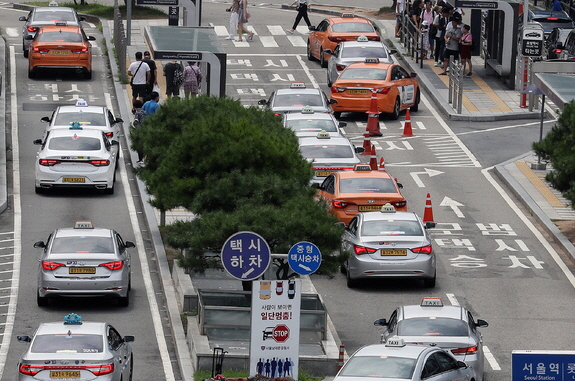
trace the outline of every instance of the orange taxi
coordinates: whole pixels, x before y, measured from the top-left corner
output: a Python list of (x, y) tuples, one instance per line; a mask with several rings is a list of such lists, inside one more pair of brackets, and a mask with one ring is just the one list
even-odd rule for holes
[(339, 17), (333, 17), (325, 19), (319, 23), (316, 27), (310, 27), (311, 31), (308, 37), (307, 46), (307, 56), (309, 60), (318, 59), (322, 67), (326, 67), (331, 54), (324, 54), (324, 50), (328, 49), (333, 51), (338, 44), (343, 41), (355, 41), (359, 36), (364, 35), (370, 41), (380, 41), (380, 36), (371, 21), (365, 18), (357, 16), (352, 13), (344, 13)]
[(336, 117), (340, 116), (342, 112), (367, 112), (370, 108), (370, 104), (373, 90), (377, 94), (378, 111), (389, 114), (392, 119), (398, 119), (400, 112), (408, 108), (412, 111), (418, 111), (420, 100), (420, 89), (415, 73), (409, 73), (400, 65), (380, 62), (378, 58), (366, 58), (364, 62), (352, 63), (341, 73), (331, 87), (331, 99), (338, 101), (332, 105)]
[(82, 28), (78, 26), (68, 26), (64, 23), (57, 22), (56, 25), (40, 27), (35, 36), (28, 36), (25, 38), (32, 41), (30, 45), (28, 58), (29, 66), (28, 74), (29, 78), (34, 78), (38, 71), (46, 69), (71, 69), (83, 74), (84, 78), (89, 79), (92, 77), (92, 54), (90, 41), (96, 40), (91, 36), (87, 37)]
[(332, 172), (322, 183), (318, 189), (317, 197), (328, 202), (329, 212), (337, 216), (339, 220), (347, 225), (358, 212), (378, 211), (387, 203), (392, 204), (397, 211), (407, 211), (407, 201), (400, 192), (401, 185), (385, 171), (371, 170), (368, 164), (359, 164), (351, 171)]

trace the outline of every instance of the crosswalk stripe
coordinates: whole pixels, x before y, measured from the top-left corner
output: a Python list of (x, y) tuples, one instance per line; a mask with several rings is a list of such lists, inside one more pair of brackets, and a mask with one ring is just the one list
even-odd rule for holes
[(306, 47), (307, 45), (307, 44), (302, 37), (298, 36), (287, 36), (288, 39), (294, 47)]
[(217, 36), (229, 36), (228, 29), (224, 26), (216, 26), (215, 25), (214, 30)]
[(303, 35), (304, 35), (308, 34), (309, 30), (310, 29), (306, 26), (301, 26), (301, 25), (297, 27), (296, 26), (296, 30)]
[(267, 27), (269, 31), (272, 35), (286, 35), (286, 33), (283, 27), (278, 25), (268, 25)]
[(259, 36), (259, 39), (264, 47), (279, 47), (273, 36)]

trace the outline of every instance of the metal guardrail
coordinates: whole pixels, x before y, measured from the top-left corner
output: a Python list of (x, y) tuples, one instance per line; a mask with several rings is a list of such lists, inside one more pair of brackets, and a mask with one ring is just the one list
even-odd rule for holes
[(449, 76), (449, 91), (448, 102), (452, 104), (452, 106), (457, 113), (461, 115), (462, 109), (463, 82), (463, 75), (464, 69), (460, 62), (453, 61), (453, 56), (450, 56), (448, 78)]
[(119, 78), (118, 78), (120, 82), (127, 82), (128, 80), (127, 72), (126, 43), (127, 43), (124, 28), (123, 22), (119, 8), (118, 1), (116, 0), (114, 6), (114, 16), (113, 39), (113, 43), (115, 50), (115, 55), (117, 62), (119, 70)]
[(423, 34), (419, 32), (418, 28), (410, 17), (405, 12), (402, 16), (402, 21), (400, 30), (401, 34), (400, 41), (404, 46), (405, 49), (415, 62), (419, 64), (420, 68), (423, 68), (423, 44), (422, 42)]

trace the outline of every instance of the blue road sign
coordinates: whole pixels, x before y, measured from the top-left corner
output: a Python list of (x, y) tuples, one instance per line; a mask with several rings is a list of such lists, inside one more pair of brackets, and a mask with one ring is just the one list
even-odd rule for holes
[(535, 351), (529, 350), (517, 350), (512, 352), (512, 381), (571, 381), (575, 380), (575, 351), (561, 350), (554, 351), (552, 350), (539, 350)]
[(321, 253), (318, 247), (312, 243), (303, 241), (292, 246), (288, 253), (288, 262), (293, 271), (302, 275), (307, 275), (315, 272), (319, 267), (321, 263)]
[(271, 254), (269, 246), (263, 237), (255, 233), (247, 231), (241, 231), (229, 237), (222, 248), (221, 253), (221, 258), (223, 266), (230, 275), (239, 280), (254, 280), (261, 276), (267, 269), (271, 262)]

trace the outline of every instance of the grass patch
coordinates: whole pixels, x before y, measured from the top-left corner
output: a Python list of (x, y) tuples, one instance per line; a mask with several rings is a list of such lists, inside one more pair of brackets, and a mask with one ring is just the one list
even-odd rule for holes
[[(114, 7), (95, 3), (85, 4), (78, 4), (71, 2), (73, 3), (59, 3), (60, 6), (70, 7), (75, 9), (79, 13), (92, 15), (111, 20), (114, 16)], [(132, 19), (150, 19), (167, 18), (168, 16), (166, 12), (155, 8), (137, 5), (132, 8)], [(48, 6), (49, 2), (30, 2), (25, 4), (39, 6)], [(126, 5), (120, 5), (119, 7), (122, 18), (126, 18)]]
[[(249, 376), (249, 372), (244, 370), (224, 369), (222, 373), (227, 378), (246, 378)], [(211, 371), (203, 370), (199, 370), (194, 373), (194, 381), (202, 381), (208, 379), (212, 377)], [(298, 380), (301, 381), (321, 381), (325, 377), (320, 377), (312, 376), (303, 371), (300, 370)]]

